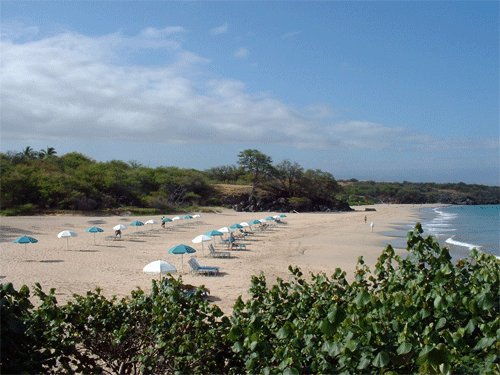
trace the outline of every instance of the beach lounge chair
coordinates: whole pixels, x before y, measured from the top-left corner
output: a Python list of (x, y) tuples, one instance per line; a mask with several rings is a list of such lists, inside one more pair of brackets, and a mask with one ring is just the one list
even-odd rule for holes
[(213, 275), (218, 275), (219, 271), (219, 267), (213, 267), (201, 266), (195, 258), (191, 258), (188, 262), (192, 269), (191, 273), (193, 274), (208, 275), (208, 276)]
[(230, 258), (230, 252), (217, 252), (212, 244), (209, 244), (209, 252), (210, 252), (208, 256), (214, 258), (225, 257)]
[(232, 243), (232, 247), (229, 247), (233, 250), (238, 250), (245, 249), (246, 251), (246, 245), (241, 243)]

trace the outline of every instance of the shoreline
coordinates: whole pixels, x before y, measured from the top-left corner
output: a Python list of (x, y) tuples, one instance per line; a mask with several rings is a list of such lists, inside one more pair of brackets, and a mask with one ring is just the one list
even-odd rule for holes
[[(161, 259), (173, 264), (178, 270), (182, 270), (181, 257), (167, 253), (170, 248), (182, 243), (197, 249), (194, 255), (201, 265), (219, 267), (221, 272), (217, 277), (193, 276), (186, 272), (191, 268), (187, 263), (192, 254), (182, 256), (185, 272), (182, 276), (182, 282), (196, 286), (205, 285), (211, 292), (211, 300), (227, 314), (231, 313), (237, 297), (241, 295), (244, 301), (249, 298), (248, 290), (253, 276), (263, 272), (269, 285), (273, 285), (278, 277), (286, 280), (289, 276), (288, 265), (299, 267), (305, 276), (322, 272), (329, 276), (339, 267), (347, 273), (349, 281), (353, 279), (358, 257), (363, 256), (366, 264), (372, 269), (385, 246), (380, 244), (385, 240), (392, 240), (382, 234), (398, 222), (411, 222), (416, 215), (415, 208), (440, 205), (381, 205), (355, 206), (354, 211), (337, 213), (312, 213), (286, 214), (286, 225), (276, 225), (263, 232), (257, 231), (244, 242), (247, 250), (231, 251), (231, 259), (208, 257), (208, 246), (192, 243), (192, 239), (201, 234), (240, 222), (263, 218), (277, 214), (272, 212), (240, 212), (224, 209), (219, 213), (199, 213), (202, 217), (195, 219), (186, 219), (167, 224), (167, 229), (162, 229), (159, 224), (137, 228), (129, 225), (135, 220), (146, 221), (151, 218), (160, 221), (159, 217), (131, 216), (47, 216), (3, 217), (1, 224), (1, 256), (0, 283), (12, 282), (17, 289), (26, 284), (31, 290), (35, 282), (40, 282), (44, 291), (56, 287), (56, 298), (60, 304), (72, 299), (72, 293), (83, 295), (88, 291), (100, 287), (107, 298), (115, 295), (120, 299), (139, 287), (147, 292), (151, 290), (151, 280), (158, 277), (143, 273), (142, 268), (150, 262)], [(34, 244), (22, 245), (12, 243), (14, 239), (23, 235), (29, 235), (40, 241)], [(120, 222), (128, 227), (121, 240), (115, 240), (112, 227)], [(57, 233), (67, 229), (75, 231), (79, 236), (67, 240), (57, 238)], [(94, 235), (84, 231), (93, 226), (101, 227), (104, 232)], [(218, 244), (216, 251), (229, 251)], [(364, 211), (365, 206), (377, 211)], [(172, 275), (178, 279), (180, 271)], [(372, 220), (374, 224), (373, 233), (370, 227)]]

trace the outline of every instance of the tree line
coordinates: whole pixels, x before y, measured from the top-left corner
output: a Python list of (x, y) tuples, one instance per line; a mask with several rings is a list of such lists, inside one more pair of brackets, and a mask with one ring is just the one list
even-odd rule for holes
[(272, 164), (272, 159), (257, 150), (245, 150), (239, 154), (238, 166), (225, 166), (213, 168), (203, 171), (172, 166), (151, 168), (134, 161), (125, 162), (117, 160), (98, 162), (82, 154), (74, 152), (59, 156), (53, 148), (36, 152), (29, 146), (21, 153), (9, 152), (0, 154), (1, 182), (1, 208), (3, 214), (14, 214), (34, 212), (41, 210), (104, 210), (125, 207), (132, 207), (172, 211), (195, 205), (221, 205), (220, 192), (215, 185), (223, 183), (252, 185), (251, 195), (256, 195), (257, 191), (287, 199), (315, 199), (327, 202), (335, 200), (335, 195), (342, 190), (331, 174), (320, 170), (305, 170), (298, 164), (286, 160), (276, 165)]
[(45, 293), (37, 283), (32, 294), (40, 300), (36, 308), (27, 285), (16, 290), (12, 284), (0, 285), (2, 331), (0, 373), (89, 374), (244, 374), (498, 374), (500, 370), (500, 317), (500, 261), (493, 256), (473, 250), (468, 257), (453, 264), (447, 248), (443, 248), (430, 236), (423, 238), (421, 225), (408, 234), (408, 256), (400, 257), (389, 244), (379, 257), (372, 273), (360, 257), (353, 282), (348, 282), (345, 272), (338, 268), (331, 277), (321, 273), (306, 278), (298, 268), (289, 267), (289, 280), (278, 279), (269, 285), (264, 275), (252, 276), (249, 301), (236, 300), (231, 317), (223, 315), (219, 307), (203, 298), (203, 286), (193, 294), (187, 294), (180, 280), (170, 279), (167, 286), (154, 283), (150, 294), (138, 288), (125, 298), (106, 298), (98, 288), (83, 295), (76, 295), (64, 305), (57, 304), (55, 288)]
[[(20, 152), (0, 153), (1, 211), (3, 215), (24, 214), (54, 210), (75, 210), (82, 211), (119, 209), (124, 207), (165, 212), (187, 209), (194, 206), (218, 206), (226, 204), (218, 184), (251, 185), (248, 201), (266, 198), (268, 202), (281, 202), (278, 206), (267, 205), (276, 209), (305, 211), (322, 209), (327, 210), (338, 208), (345, 209), (348, 205), (378, 203), (441, 203), (464, 204), (500, 204), (500, 191), (498, 187), (466, 184), (402, 183), (388, 183), (369, 181), (337, 181), (332, 174), (318, 169), (306, 169), (294, 161), (284, 160), (274, 165), (272, 158), (255, 149), (248, 149), (239, 153), (237, 164), (214, 167), (203, 171), (172, 166), (146, 167), (136, 161), (125, 162), (118, 160), (98, 162), (82, 154), (74, 152), (59, 156), (53, 146), (37, 151), (28, 146)], [(233, 199), (239, 202), (239, 196)]]
[(466, 184), (462, 182), (456, 183), (417, 183), (405, 181), (403, 182), (389, 182), (359, 181), (355, 179), (345, 181), (339, 181), (343, 188), (342, 199), (348, 200), (351, 205), (358, 204), (383, 203), (416, 204), (434, 203), (451, 204), (500, 204), (500, 188), (497, 186), (490, 186), (475, 184)]

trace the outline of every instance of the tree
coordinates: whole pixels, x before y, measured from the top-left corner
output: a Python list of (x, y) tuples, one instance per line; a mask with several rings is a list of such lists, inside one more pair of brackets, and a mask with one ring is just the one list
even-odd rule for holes
[(32, 147), (28, 146), (23, 150), (23, 151), (18, 154), (24, 159), (29, 159), (27, 160), (35, 159), (37, 155), (37, 153)]
[(56, 155), (57, 153), (53, 147), (47, 147), (47, 149), (43, 150), (43, 149), (38, 152), (38, 157), (41, 159), (45, 159)]
[(255, 194), (256, 188), (262, 183), (262, 179), (270, 173), (273, 169), (272, 162), (272, 158), (266, 155), (255, 149), (248, 149), (239, 153), (238, 156), (239, 158), (238, 163), (248, 175), (250, 180), (252, 183), (252, 189), (251, 196), (253, 197)]
[(275, 166), (273, 173), (274, 181), (281, 193), (287, 197), (291, 197), (295, 196), (297, 191), (300, 187), (298, 186), (299, 182), (303, 177), (304, 171), (302, 167), (296, 162), (292, 163), (292, 162), (288, 160), (284, 160), (279, 164)]

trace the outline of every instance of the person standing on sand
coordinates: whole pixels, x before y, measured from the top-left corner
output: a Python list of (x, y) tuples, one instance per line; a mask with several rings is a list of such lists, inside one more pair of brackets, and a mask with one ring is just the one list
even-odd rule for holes
[(162, 220), (166, 217), (164, 216), (163, 215), (161, 221), (161, 225), (164, 229), (165, 227), (165, 222)]
[(374, 222), (371, 222), (370, 226), (371, 228), (371, 232), (373, 232), (374, 224)]
[(367, 221), (367, 217), (365, 214), (364, 220), (365, 224)]

